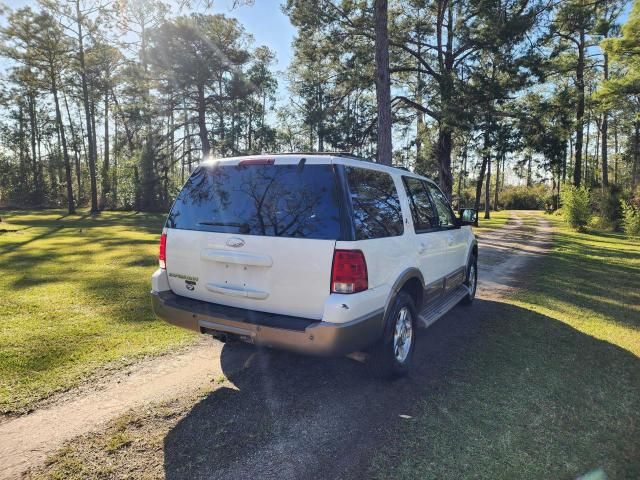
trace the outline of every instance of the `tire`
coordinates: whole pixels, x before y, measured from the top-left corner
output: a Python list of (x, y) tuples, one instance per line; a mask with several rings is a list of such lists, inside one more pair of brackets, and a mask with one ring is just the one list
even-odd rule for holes
[(414, 303), (410, 295), (404, 291), (400, 291), (395, 298), (386, 318), (383, 336), (376, 345), (370, 349), (368, 365), (370, 372), (374, 377), (384, 379), (392, 379), (406, 375), (409, 371), (414, 350), (417, 330), (416, 325), (416, 311)]
[(468, 306), (472, 304), (476, 294), (477, 288), (477, 258), (474, 254), (470, 258), (469, 263), (467, 267), (467, 271), (466, 275), (465, 284), (471, 291), (461, 300), (461, 304)]

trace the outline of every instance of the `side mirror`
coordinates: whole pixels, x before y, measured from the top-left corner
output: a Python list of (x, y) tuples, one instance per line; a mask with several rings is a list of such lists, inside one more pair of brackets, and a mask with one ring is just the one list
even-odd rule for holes
[(467, 225), (478, 226), (478, 211), (474, 209), (465, 208), (459, 210), (460, 222), (461, 226)]

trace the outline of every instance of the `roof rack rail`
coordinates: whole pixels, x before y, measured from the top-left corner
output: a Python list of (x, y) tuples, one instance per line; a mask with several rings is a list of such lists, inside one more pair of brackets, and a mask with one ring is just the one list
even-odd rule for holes
[[(335, 156), (347, 158), (363, 161), (370, 163), (377, 163), (373, 159), (359, 156), (346, 151), (326, 151), (320, 152), (304, 151), (299, 152), (284, 152), (280, 155), (305, 155), (328, 156)], [(407, 167), (403, 166), (397, 166), (391, 165), (391, 168), (395, 168), (412, 173), (416, 173)]]
[(330, 156), (335, 156), (351, 158), (368, 162), (372, 162), (372, 160), (367, 158), (356, 155), (346, 151), (325, 151), (321, 152), (305, 151), (298, 152), (284, 152), (280, 155), (307, 155)]

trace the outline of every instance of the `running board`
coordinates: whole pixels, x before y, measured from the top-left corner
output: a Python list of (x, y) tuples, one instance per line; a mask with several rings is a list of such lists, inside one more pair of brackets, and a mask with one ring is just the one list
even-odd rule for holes
[(432, 304), (427, 305), (418, 315), (419, 327), (426, 328), (434, 323), (448, 312), (460, 302), (468, 293), (468, 289), (466, 285), (460, 285), (443, 296)]

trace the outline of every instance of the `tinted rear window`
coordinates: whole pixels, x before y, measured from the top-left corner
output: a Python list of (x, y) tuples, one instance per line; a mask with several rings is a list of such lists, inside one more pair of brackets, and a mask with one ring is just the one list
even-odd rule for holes
[(422, 180), (405, 176), (403, 179), (409, 200), (415, 231), (419, 232), (439, 227), (438, 219), (434, 213), (433, 207), (425, 184)]
[(356, 239), (359, 240), (402, 235), (403, 231), (403, 222), (400, 203), (396, 188), (391, 176), (384, 172), (368, 169), (347, 167), (346, 171), (353, 208)]
[(198, 168), (189, 179), (178, 196), (167, 220), (167, 227), (172, 228), (237, 234), (324, 239), (340, 239), (340, 225), (336, 177), (330, 164), (318, 165), (284, 165), (204, 166)]

